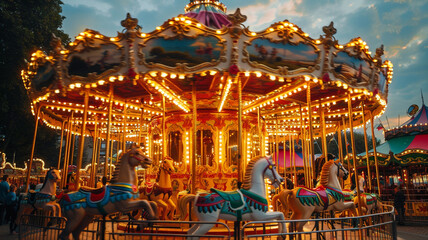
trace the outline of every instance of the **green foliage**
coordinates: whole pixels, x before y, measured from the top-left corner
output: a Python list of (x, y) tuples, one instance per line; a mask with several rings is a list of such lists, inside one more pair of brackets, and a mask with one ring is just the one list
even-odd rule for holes
[[(62, 39), (63, 43), (69, 43), (69, 36), (60, 30), (64, 17), (59, 14), (62, 12), (61, 1), (57, 0), (2, 0), (0, 3), (0, 27), (1, 31), (0, 38), (0, 134), (5, 135), (5, 140), (0, 143), (0, 151), (5, 152), (10, 159), (16, 151), (16, 160), (18, 164), (29, 158), (31, 152), (31, 148), (34, 131), (34, 117), (30, 111), (30, 102), (20, 76), (21, 70), (26, 68), (26, 61), (36, 49), (41, 49), (47, 52), (51, 50), (50, 42), (53, 34)], [(46, 127), (41, 127), (38, 133), (38, 137), (41, 141), (36, 144), (35, 156), (48, 160), (54, 161), (57, 157), (52, 156), (57, 154), (56, 145), (56, 132)], [(37, 152), (47, 152), (41, 155)]]

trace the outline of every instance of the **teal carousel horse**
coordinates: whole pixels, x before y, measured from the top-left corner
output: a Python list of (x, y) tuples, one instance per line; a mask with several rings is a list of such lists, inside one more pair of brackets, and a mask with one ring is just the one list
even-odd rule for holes
[(19, 222), (22, 215), (34, 213), (37, 210), (41, 210), (45, 211), (52, 216), (59, 217), (61, 216), (61, 210), (60, 206), (56, 201), (56, 190), (57, 182), (61, 179), (59, 171), (52, 168), (47, 171), (44, 182), (39, 192), (30, 190), (29, 194), (24, 194), (20, 196), (18, 211), (17, 213), (16, 224), (19, 225)]
[(146, 169), (152, 163), (151, 159), (144, 155), (143, 151), (137, 147), (133, 147), (121, 156), (112, 177), (111, 183), (100, 188), (81, 187), (78, 191), (66, 194), (61, 198), (60, 202), (67, 220), (65, 228), (58, 238), (63, 239), (68, 239), (69, 234), (72, 233), (74, 240), (79, 239), (81, 231), (87, 227), (95, 215), (99, 215), (106, 216), (110, 214), (120, 212), (125, 213), (140, 209), (143, 209), (143, 216), (147, 219), (151, 220), (158, 219), (158, 216), (156, 203), (139, 199), (139, 194), (137, 186), (137, 176), (135, 168), (139, 165)]
[[(200, 192), (196, 195), (192, 194), (185, 195), (179, 200), (178, 205), (182, 220), (187, 214), (187, 207), (189, 202), (193, 202), (193, 208), (199, 220), (199, 221), (214, 222), (220, 219), (231, 221), (257, 221), (284, 220), (284, 216), (282, 212), (272, 212), (268, 211), (268, 202), (266, 198), (266, 186), (264, 180), (266, 177), (276, 189), (284, 180), (277, 172), (271, 156), (267, 157), (258, 157), (254, 158), (248, 163), (242, 188), (231, 192), (226, 192), (212, 188), (210, 192)], [(202, 235), (208, 232), (215, 224), (195, 224), (188, 232), (189, 235)], [(279, 230), (282, 234), (285, 230), (285, 223), (279, 223)]]

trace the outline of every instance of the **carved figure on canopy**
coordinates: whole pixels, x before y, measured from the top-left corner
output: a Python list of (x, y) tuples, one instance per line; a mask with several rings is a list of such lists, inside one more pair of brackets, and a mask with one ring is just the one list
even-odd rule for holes
[(19, 205), (18, 211), (16, 219), (16, 223), (19, 224), (19, 221), (22, 215), (34, 213), (37, 210), (42, 210), (46, 211), (52, 215), (52, 216), (59, 217), (61, 216), (61, 210), (60, 206), (56, 201), (56, 189), (57, 181), (61, 180), (60, 172), (56, 169), (51, 168), (51, 169), (47, 171), (44, 182), (39, 192), (31, 191), (27, 194), (21, 195)]
[(174, 202), (171, 197), (173, 192), (172, 186), (171, 175), (175, 170), (173, 163), (173, 159), (167, 156), (166, 156), (162, 162), (159, 170), (158, 177), (156, 182), (145, 184), (147, 185), (139, 189), (140, 195), (141, 198), (156, 202), (158, 206), (162, 211), (160, 219), (172, 219), (176, 208), (176, 204)]
[[(288, 209), (291, 208), (292, 212), (291, 219), (309, 219), (313, 212), (321, 212), (327, 210), (343, 211), (349, 209), (355, 213), (355, 206), (353, 202), (346, 202), (338, 177), (339, 178), (347, 179), (349, 173), (339, 161), (330, 160), (323, 165), (321, 172), (320, 181), (318, 187), (314, 189), (310, 189), (305, 187), (298, 187), (291, 190), (284, 190), (274, 197), (272, 202), (279, 200), (284, 207), (285, 205), (285, 214), (288, 214)], [(306, 222), (299, 222), (296, 227), (296, 231), (303, 232), (303, 227)], [(293, 224), (289, 224), (289, 233), (293, 230)], [(276, 209), (276, 204), (273, 204), (275, 211)]]
[(69, 234), (72, 233), (74, 239), (78, 240), (82, 230), (87, 227), (95, 215), (101, 215), (105, 216), (114, 213), (119, 212), (124, 213), (139, 209), (144, 209), (143, 215), (148, 219), (158, 219), (156, 203), (145, 200), (138, 199), (137, 176), (135, 167), (139, 165), (146, 169), (153, 161), (146, 156), (140, 148), (133, 147), (124, 153), (117, 164), (111, 180), (109, 184), (100, 188), (81, 187), (78, 191), (66, 194), (61, 198), (60, 202), (67, 220), (65, 228), (58, 238), (63, 239), (68, 239)]
[[(248, 163), (242, 188), (235, 191), (231, 191), (227, 192), (212, 188), (210, 192), (200, 192), (195, 195), (191, 194), (185, 195), (179, 200), (178, 205), (182, 219), (186, 218), (188, 202), (191, 202), (195, 213), (200, 221), (215, 221), (222, 219), (232, 221), (241, 220), (245, 221), (254, 220), (284, 220), (284, 216), (282, 212), (268, 212), (268, 203), (266, 197), (266, 187), (263, 179), (268, 178), (276, 189), (284, 180), (277, 172), (271, 156), (263, 157), (258, 156), (252, 159)], [(189, 235), (202, 235), (209, 231), (215, 224), (195, 224), (188, 232)], [(285, 224), (281, 223), (279, 227), (280, 232), (285, 232)]]

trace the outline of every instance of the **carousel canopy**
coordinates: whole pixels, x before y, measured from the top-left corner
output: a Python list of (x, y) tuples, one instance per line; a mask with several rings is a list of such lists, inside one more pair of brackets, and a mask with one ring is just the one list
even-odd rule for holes
[[(383, 165), (387, 165), (389, 161), (394, 161), (400, 164), (428, 164), (428, 133), (427, 135), (428, 125), (427, 110), (425, 105), (423, 102), (422, 106), (417, 113), (413, 115), (410, 119), (398, 127), (391, 129), (385, 131), (385, 142), (375, 148), (379, 158), (385, 157)], [(373, 159), (373, 149), (369, 153), (371, 162)], [(367, 153), (361, 153), (358, 157), (364, 158)]]
[(208, 27), (219, 29), (225, 26), (230, 26), (231, 24), (227, 17), (226, 13), (226, 8), (223, 4), (216, 0), (211, 1), (191, 1), (185, 8), (186, 14), (184, 15), (197, 20), (198, 21)]
[(190, 122), (195, 99), (198, 113), (198, 121), (204, 121), (207, 115), (213, 116), (220, 124), (225, 118), (236, 119), (238, 107), (241, 103), (244, 121), (251, 121), (260, 114), (266, 133), (291, 134), (297, 135), (302, 128), (308, 128), (311, 122), (315, 131), (314, 136), (321, 136), (321, 116), (324, 116), (327, 133), (336, 131), (337, 124), (348, 118), (348, 106), (352, 107), (354, 126), (362, 125), (362, 106), (374, 116), (382, 114), (386, 108), (388, 89), (393, 74), (392, 63), (383, 59), (383, 46), (377, 48), (374, 54), (359, 36), (346, 43), (339, 43), (334, 36), (337, 32), (333, 24), (323, 27), (324, 34), (318, 38), (312, 38), (300, 28), (287, 20), (274, 23), (266, 29), (259, 32), (251, 31), (249, 27), (242, 27), (247, 18), (237, 9), (234, 14), (224, 15), (225, 7), (216, 0), (191, 1), (186, 8), (187, 14), (171, 18), (151, 32), (142, 32), (138, 25), (138, 20), (128, 15), (121, 23), (125, 29), (112, 38), (93, 30), (85, 30), (66, 47), (55, 37), (52, 42), (53, 51), (49, 53), (38, 51), (33, 53), (27, 69), (22, 71), (22, 78), (32, 103), (32, 108), (47, 125), (59, 129), (69, 119), (73, 124), (73, 133), (80, 134), (83, 127), (85, 136), (93, 135), (96, 129), (102, 133), (99, 137), (105, 138), (108, 128), (113, 137), (126, 132), (127, 137), (135, 136), (137, 132), (146, 131), (150, 124), (157, 124), (162, 116), (168, 117), (169, 122), (179, 121)]

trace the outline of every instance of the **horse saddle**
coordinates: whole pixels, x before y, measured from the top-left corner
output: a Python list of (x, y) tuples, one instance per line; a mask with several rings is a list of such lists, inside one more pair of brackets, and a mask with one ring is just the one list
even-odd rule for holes
[(98, 188), (93, 188), (85, 186), (82, 186), (79, 191), (89, 195), (89, 200), (92, 202), (98, 202), (102, 200), (106, 197), (106, 188), (105, 186)]
[(329, 200), (327, 192), (325, 186), (321, 186), (314, 189), (305, 188), (303, 187), (298, 190), (296, 194), (296, 196), (300, 201), (303, 205), (314, 206), (323, 206), (325, 210), (327, 208), (329, 204)]
[(210, 191), (217, 194), (223, 199), (228, 202), (229, 202), (231, 209), (235, 211), (239, 210), (245, 207), (245, 201), (243, 195), (239, 190), (235, 191), (224, 191), (213, 188), (211, 188)]
[(366, 197), (366, 204), (369, 205), (376, 203), (377, 199), (376, 195), (369, 193), (363, 193)]

